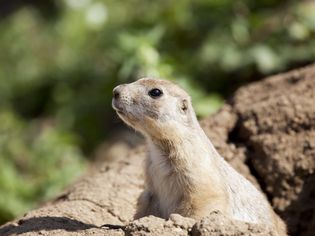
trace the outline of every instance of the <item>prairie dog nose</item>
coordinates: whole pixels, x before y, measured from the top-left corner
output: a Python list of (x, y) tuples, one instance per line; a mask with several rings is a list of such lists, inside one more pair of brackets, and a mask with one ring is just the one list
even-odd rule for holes
[(123, 85), (120, 85), (116, 86), (113, 90), (113, 98), (115, 99), (119, 99), (120, 97)]
[(114, 99), (118, 99), (120, 96), (120, 91), (119, 93), (118, 89), (114, 88), (113, 93), (113, 95)]

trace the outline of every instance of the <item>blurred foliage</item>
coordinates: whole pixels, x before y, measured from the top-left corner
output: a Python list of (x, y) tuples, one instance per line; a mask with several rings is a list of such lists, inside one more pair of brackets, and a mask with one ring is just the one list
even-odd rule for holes
[(11, 112), (3, 109), (0, 113), (0, 211), (0, 222), (4, 222), (26, 211), (36, 202), (44, 200), (54, 195), (77, 177), (84, 170), (84, 160), (78, 147), (74, 146), (74, 139), (71, 134), (59, 130), (51, 125), (51, 121), (33, 121), (28, 125)]
[[(79, 149), (89, 152), (104, 138), (112, 126), (112, 112), (110, 106), (112, 88), (117, 84), (134, 80), (142, 76), (156, 76), (176, 81), (189, 91), (192, 97), (198, 116), (202, 117), (218, 109), (227, 95), (239, 85), (266, 75), (311, 62), (315, 54), (315, 1), (256, 0), (258, 1), (206, 0), (155, 1), (133, 0), (120, 1), (110, 0), (58, 0), (46, 2), (48, 7), (41, 1), (40, 6), (23, 5), (0, 19), (0, 148), (0, 222), (15, 216), (37, 201), (51, 195), (54, 191), (70, 181), (82, 168), (83, 162)], [(40, 126), (48, 120), (52, 124), (42, 130)]]

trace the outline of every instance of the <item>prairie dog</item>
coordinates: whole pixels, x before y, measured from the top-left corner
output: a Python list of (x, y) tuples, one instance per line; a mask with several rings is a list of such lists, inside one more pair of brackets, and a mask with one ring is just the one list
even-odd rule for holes
[(175, 84), (165, 80), (147, 78), (143, 78), (133, 83), (120, 85), (114, 88), (112, 104), (118, 115), (125, 123), (142, 133), (148, 142), (148, 154), (145, 167), (145, 189), (138, 200), (138, 210), (134, 218), (138, 218), (149, 215), (153, 215), (167, 219), (171, 213), (177, 213), (183, 216), (199, 219), (208, 215), (211, 211), (218, 210), (233, 219), (253, 223), (262, 224), (274, 230), (277, 235), (286, 235), (286, 226), (273, 210), (263, 194), (258, 191), (251, 183), (231, 167), (218, 153), (200, 126), (192, 106), (190, 97), (185, 91)]

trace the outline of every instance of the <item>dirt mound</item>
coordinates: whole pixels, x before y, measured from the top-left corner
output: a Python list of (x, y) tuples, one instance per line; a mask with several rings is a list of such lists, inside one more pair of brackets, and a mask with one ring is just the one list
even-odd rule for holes
[(263, 189), (267, 194), (274, 207), (285, 219), (292, 234), (314, 235), (315, 227), (315, 142), (315, 67), (308, 68), (273, 77), (257, 83), (239, 89), (233, 98), (232, 105), (239, 118), (238, 124), (233, 135), (234, 141), (239, 141), (246, 147), (249, 164), (253, 170)]
[[(227, 104), (215, 115), (201, 122), (207, 134), (222, 155), (242, 174), (265, 192), (275, 209), (287, 222), (291, 235), (312, 235), (315, 230), (315, 81), (315, 65), (310, 67), (275, 76), (239, 89)], [(218, 212), (213, 212), (199, 222), (173, 214), (169, 220), (165, 220), (150, 216), (132, 222), (137, 198), (143, 187), (143, 175), (141, 166), (145, 155), (144, 146), (127, 152), (110, 163), (105, 163), (89, 175), (81, 179), (54, 201), (36, 210), (31, 211), (21, 218), (0, 227), (0, 235), (143, 235), (273, 235), (262, 226), (230, 220)]]

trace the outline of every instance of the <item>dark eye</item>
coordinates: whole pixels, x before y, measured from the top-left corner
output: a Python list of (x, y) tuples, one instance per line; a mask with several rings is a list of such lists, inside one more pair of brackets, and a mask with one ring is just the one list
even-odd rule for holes
[(151, 90), (150, 90), (148, 94), (153, 98), (157, 98), (163, 95), (163, 92), (159, 89), (155, 88)]

